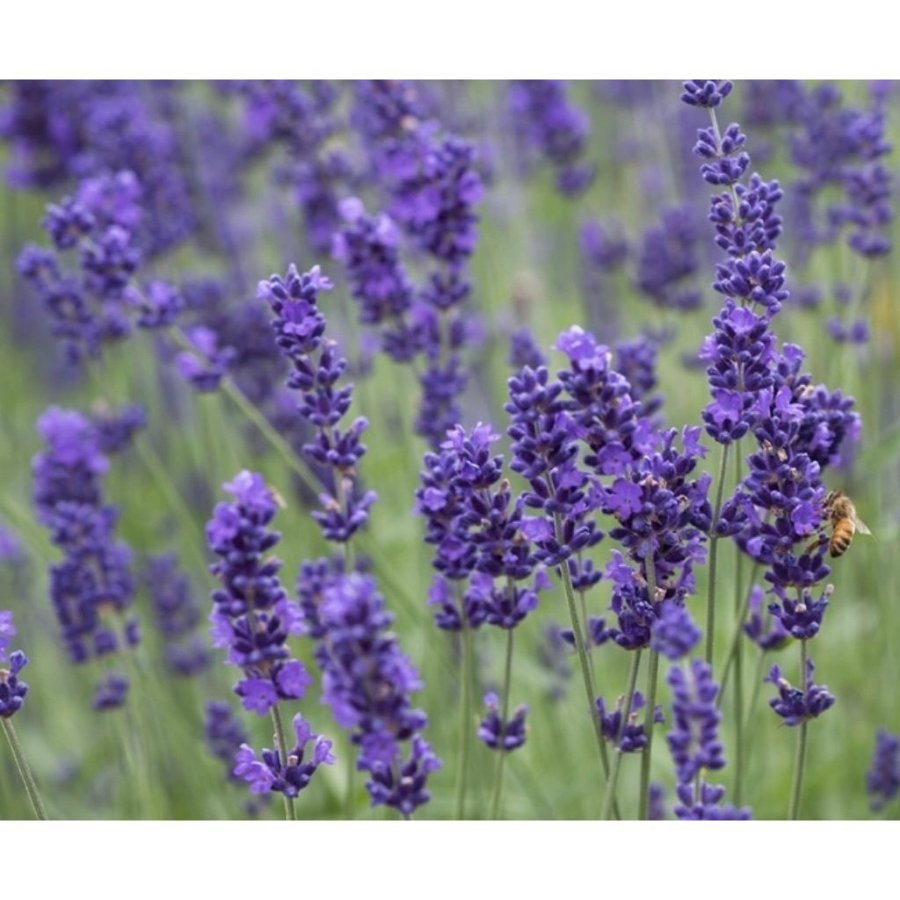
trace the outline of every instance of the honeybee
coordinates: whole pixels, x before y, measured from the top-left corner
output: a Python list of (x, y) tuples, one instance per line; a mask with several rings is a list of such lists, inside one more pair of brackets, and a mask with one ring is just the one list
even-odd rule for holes
[(829, 540), (829, 551), (831, 557), (839, 557), (848, 549), (856, 532), (867, 535), (871, 535), (871, 531), (858, 516), (854, 505), (847, 495), (840, 491), (830, 491), (824, 500), (824, 509), (828, 514), (832, 528)]

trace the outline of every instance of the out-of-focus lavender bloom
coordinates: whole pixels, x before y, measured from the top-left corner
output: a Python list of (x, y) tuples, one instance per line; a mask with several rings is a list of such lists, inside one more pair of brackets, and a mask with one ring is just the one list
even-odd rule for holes
[(568, 647), (575, 643), (573, 634), (571, 644), (563, 636), (564, 629), (554, 623), (550, 623), (543, 629), (543, 639), (538, 648), (538, 659), (542, 667), (547, 671), (551, 680), (547, 690), (548, 697), (552, 700), (559, 700), (564, 696), (566, 684), (573, 674), (568, 658)]
[[(323, 700), (331, 709), (337, 724), (351, 730), (351, 741), (360, 748), (357, 767), (371, 775), (367, 785), (373, 805), (387, 804), (407, 816), (431, 797), (423, 787), (428, 773), (440, 767), (440, 762), (419, 733), (427, 724), (425, 713), (412, 707), (410, 695), (421, 688), (419, 676), (389, 630), (392, 619), (371, 577), (355, 572), (348, 574), (323, 575), (320, 598), (308, 627), (323, 635), (316, 648), (316, 658), (323, 674)], [(411, 755), (405, 759), (402, 745), (405, 741), (411, 744)], [(304, 603), (304, 611), (309, 620), (308, 603)]]
[(871, 799), (870, 805), (873, 811), (878, 811), (895, 798), (900, 790), (900, 736), (891, 734), (883, 729), (879, 729), (876, 736), (876, 741), (871, 764), (866, 776), (866, 789)]
[(617, 341), (614, 346), (614, 367), (628, 382), (631, 388), (631, 396), (642, 404), (644, 417), (652, 417), (663, 405), (663, 395), (652, 393), (658, 384), (656, 369), (658, 350), (658, 342), (646, 335), (641, 335), (634, 339)]
[(771, 615), (768, 624), (763, 621), (763, 605), (764, 593), (761, 587), (754, 585), (751, 591), (749, 601), (749, 615), (744, 627), (744, 631), (763, 651), (778, 649), (786, 643), (790, 636), (782, 624), (780, 618)]
[(682, 208), (672, 208), (664, 211), (661, 222), (645, 231), (637, 256), (636, 267), (636, 286), (650, 298), (655, 305), (664, 308), (686, 311), (697, 308), (703, 300), (701, 294), (692, 284), (693, 276), (697, 273), (698, 265), (696, 247), (698, 236), (693, 218), (687, 210)]
[(98, 684), (92, 699), (92, 708), (98, 711), (106, 711), (121, 707), (125, 701), (129, 686), (128, 679), (116, 673), (110, 673)]
[(23, 546), (20, 540), (16, 534), (4, 524), (0, 523), (0, 565), (7, 564), (14, 564), (23, 560), (25, 555)]
[(178, 569), (176, 558), (172, 553), (148, 558), (143, 576), (153, 607), (157, 626), (165, 642), (165, 656), (167, 665), (176, 675), (189, 676), (197, 674), (209, 665), (210, 655), (204, 643), (195, 631), (203, 616), (186, 575)]
[(234, 357), (234, 351), (231, 347), (221, 346), (216, 332), (202, 325), (190, 327), (185, 333), (191, 349), (179, 352), (175, 359), (175, 365), (180, 375), (192, 384), (198, 392), (210, 392), (217, 389), (229, 366)]
[[(804, 263), (812, 247), (833, 242), (845, 227), (849, 226), (848, 244), (856, 253), (868, 258), (882, 256), (891, 250), (891, 242), (885, 231), (893, 217), (890, 174), (880, 159), (892, 150), (885, 138), (885, 113), (878, 100), (871, 109), (863, 110), (844, 106), (840, 91), (832, 85), (822, 85), (805, 93), (796, 113), (798, 128), (791, 138), (791, 157), (802, 173), (791, 191), (792, 209), (800, 262)], [(843, 191), (842, 201), (825, 203), (819, 199), (832, 197), (834, 186)]]
[(345, 224), (335, 235), (332, 247), (332, 255), (344, 264), (347, 270), (353, 294), (360, 304), (360, 322), (369, 325), (391, 324), (396, 320), (402, 320), (412, 304), (414, 291), (399, 257), (399, 233), (392, 219), (385, 214), (374, 217), (367, 215), (359, 198), (348, 198), (340, 203), (340, 211)]
[[(332, 742), (321, 735), (314, 735), (309, 724), (298, 714), (294, 717), (292, 725), (295, 737), (295, 745), (288, 751), (287, 760), (282, 760), (278, 750), (264, 749), (261, 754), (261, 759), (257, 759), (255, 751), (246, 743), (242, 743), (235, 757), (234, 776), (248, 783), (253, 794), (276, 792), (294, 798), (307, 786), (319, 765), (334, 763), (335, 759), (331, 752)], [(307, 746), (311, 743), (313, 747), (308, 760), (304, 761)]]
[(102, 454), (115, 454), (128, 448), (132, 443), (136, 434), (145, 428), (147, 423), (147, 411), (141, 404), (127, 404), (117, 410), (104, 407), (95, 409), (91, 416), (91, 420), (96, 432), (98, 448)]
[(654, 782), (649, 785), (647, 819), (651, 821), (659, 821), (666, 819), (665, 798), (665, 791), (662, 785)]
[(746, 819), (750, 817), (749, 810), (721, 804), (725, 788), (707, 783), (703, 776), (704, 772), (722, 769), (725, 764), (722, 745), (718, 737), (718, 726), (722, 716), (715, 704), (719, 689), (712, 677), (711, 667), (704, 661), (696, 659), (686, 666), (672, 666), (667, 680), (673, 691), (672, 710), (672, 729), (666, 736), (676, 770), (677, 783), (676, 792), (681, 805), (676, 805), (674, 812), (678, 819)]
[(583, 111), (572, 105), (567, 94), (567, 85), (560, 81), (517, 81), (510, 86), (509, 101), (513, 126), (532, 153), (547, 160), (555, 168), (557, 189), (564, 195), (576, 196), (588, 189), (596, 176), (596, 168), (584, 160), (590, 129), (589, 118)]
[[(607, 713), (603, 697), (596, 698), (596, 706), (602, 734), (605, 740), (609, 742), (620, 752), (625, 753), (638, 752), (646, 746), (647, 737), (643, 722), (639, 722), (640, 710), (646, 706), (646, 702), (640, 691), (634, 691), (631, 706), (625, 719), (623, 708), (625, 697), (619, 697), (615, 709)], [(658, 705), (654, 711), (653, 722), (660, 723), (665, 720), (661, 709)]]
[[(115, 540), (116, 508), (103, 505), (102, 479), (109, 463), (100, 450), (97, 430), (88, 417), (77, 412), (51, 407), (38, 420), (38, 429), (47, 447), (33, 459), (34, 496), (39, 519), (50, 530), (52, 542), (64, 552), (63, 561), (52, 566), (50, 572), (50, 594), (70, 659), (76, 663), (117, 651), (120, 647), (134, 645), (139, 641), (138, 621), (125, 615), (133, 597), (133, 584), (130, 571), (131, 551), (126, 545)], [(103, 709), (123, 698), (127, 680), (113, 690), (104, 692)]]
[(286, 643), (289, 635), (303, 633), (303, 624), (299, 608), (287, 598), (278, 576), (280, 560), (264, 556), (278, 541), (281, 535), (268, 529), (278, 507), (275, 497), (260, 475), (244, 470), (222, 487), (235, 498), (233, 502), (218, 504), (206, 529), (208, 545), (221, 559), (210, 568), (223, 586), (213, 592), (213, 610), (210, 616), (214, 646), (228, 648), (228, 661), (242, 670), (244, 677), (237, 682), (234, 689), (247, 709), (264, 715), (282, 699), (295, 699), (304, 696), (311, 679), (302, 663), (292, 658)]
[(488, 692), (484, 698), (485, 714), (479, 726), (477, 733), (478, 738), (490, 749), (509, 752), (524, 745), (527, 732), (526, 725), (527, 705), (522, 705), (516, 708), (511, 719), (503, 723), (500, 710), (500, 700), (494, 692)]
[(535, 369), (547, 364), (546, 356), (538, 346), (532, 333), (528, 326), (520, 326), (510, 336), (510, 347), (508, 359), (509, 364), (517, 370), (525, 366)]
[(847, 324), (837, 317), (830, 317), (825, 324), (831, 337), (838, 343), (867, 344), (870, 338), (869, 322), (865, 319), (858, 318)]
[(241, 745), (247, 742), (247, 734), (242, 722), (234, 715), (231, 707), (226, 701), (208, 701), (205, 706), (204, 733), (205, 744), (210, 753), (224, 764), (226, 777), (231, 781), (236, 783), (240, 781), (234, 773), (233, 769), (235, 757)]
[(605, 340), (611, 340), (618, 334), (620, 314), (610, 282), (613, 275), (622, 268), (629, 255), (629, 246), (617, 223), (588, 219), (581, 224), (579, 236), (581, 287), (592, 326), (595, 332)]
[(818, 685), (813, 682), (814, 665), (811, 657), (806, 663), (803, 689), (795, 688), (782, 676), (780, 666), (773, 665), (766, 680), (778, 688), (778, 696), (769, 700), (770, 705), (788, 726), (796, 726), (805, 721), (818, 717), (833, 705), (835, 700), (825, 685)]
[(726, 789), (720, 785), (713, 785), (701, 780), (699, 794), (695, 784), (684, 783), (678, 785), (676, 791), (680, 804), (673, 809), (677, 818), (683, 820), (748, 820), (752, 817), (748, 807), (737, 808), (730, 804), (721, 805)]
[(672, 715), (672, 729), (666, 736), (676, 769), (679, 784), (692, 784), (697, 775), (704, 770), (717, 770), (723, 768), (725, 764), (722, 745), (718, 737), (718, 726), (722, 716), (715, 705), (719, 686), (713, 681), (711, 667), (703, 661), (695, 659), (686, 667), (673, 666), (670, 670), (668, 680), (673, 692)]
[(9, 652), (10, 641), (16, 634), (12, 613), (4, 610), (0, 610), (0, 718), (9, 718), (21, 708), (28, 690), (28, 684), (18, 678), (19, 674), (29, 660), (21, 650)]
[(686, 608), (670, 601), (661, 605), (658, 619), (652, 624), (650, 647), (675, 662), (689, 654), (700, 639), (701, 633)]

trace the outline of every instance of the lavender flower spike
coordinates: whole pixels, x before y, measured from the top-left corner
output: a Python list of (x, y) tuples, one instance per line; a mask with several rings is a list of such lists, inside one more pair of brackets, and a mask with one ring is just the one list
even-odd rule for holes
[(880, 728), (876, 736), (876, 743), (870, 768), (866, 777), (866, 789), (871, 798), (871, 810), (878, 811), (895, 798), (900, 790), (900, 736), (891, 734)]
[(242, 669), (244, 676), (234, 687), (245, 708), (265, 715), (282, 699), (296, 699), (303, 696), (311, 680), (302, 662), (292, 658), (286, 644), (288, 636), (304, 633), (299, 607), (288, 599), (278, 577), (281, 561), (263, 555), (279, 541), (280, 535), (268, 529), (277, 509), (276, 497), (258, 474), (244, 470), (222, 487), (234, 497), (234, 502), (218, 504), (206, 529), (208, 545), (221, 559), (210, 567), (223, 586), (212, 593), (214, 607), (210, 617), (214, 646), (228, 648), (228, 661)]

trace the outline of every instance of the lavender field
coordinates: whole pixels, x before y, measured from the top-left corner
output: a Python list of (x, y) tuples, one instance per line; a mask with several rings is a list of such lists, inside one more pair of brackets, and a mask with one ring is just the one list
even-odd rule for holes
[(893, 192), (900, 93), (895, 82), (703, 81), (585, 82), (0, 82), (0, 468), (0, 819), (896, 819), (900, 769), (897, 536), (900, 531), (900, 337)]

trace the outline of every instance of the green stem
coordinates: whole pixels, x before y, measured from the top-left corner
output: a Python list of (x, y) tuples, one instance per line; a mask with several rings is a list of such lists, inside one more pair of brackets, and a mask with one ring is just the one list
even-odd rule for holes
[(621, 739), (630, 714), (637, 680), (642, 652), (642, 648), (634, 651), (625, 701), (622, 710), (621, 722), (616, 742), (616, 749), (607, 786), (601, 818), (605, 821), (609, 819), (615, 799), (616, 787), (623, 755), (621, 748)]
[(0, 719), (15, 761), (16, 766), (30, 801), (36, 820), (47, 820), (47, 815), (35, 781), (10, 718), (5, 717)]
[[(271, 716), (273, 723), (275, 736), (278, 748), (281, 764), (286, 766), (288, 757), (286, 740), (280, 711), (277, 704), (271, 708)], [(286, 820), (296, 820), (296, 815), (294, 805), (294, 798), (283, 795)]]
[(644, 726), (647, 742), (642, 752), (639, 803), (639, 817), (642, 821), (648, 817), (649, 787), (649, 779), (654, 729), (655, 722), (654, 717), (658, 679), (659, 665), (659, 653), (653, 649), (650, 655), (648, 680), (649, 679), (647, 707)]
[(472, 673), (474, 661), (473, 650), (473, 634), (467, 623), (463, 601), (460, 597), (462, 622), (461, 637), (460, 684), (461, 691), (460, 708), (459, 743), (458, 748), (459, 764), (456, 789), (456, 819), (462, 821), (465, 817), (465, 798), (468, 779), (472, 718)]
[[(734, 804), (740, 807), (744, 766), (743, 699), (743, 642), (739, 640), (735, 648), (734, 659), (735, 670), (734, 689), (735, 747)], [(741, 549), (734, 543), (736, 556), (734, 586), (734, 607), (737, 618), (736, 629), (738, 635), (744, 619), (741, 588), (743, 556)], [(735, 469), (736, 489), (741, 480), (741, 464), (740, 441), (735, 446)]]
[[(605, 742), (603, 738), (600, 720), (596, 705), (596, 696), (594, 688), (592, 672), (585, 645), (583, 633), (581, 628), (570, 573), (565, 561), (560, 567), (577, 651), (594, 732), (600, 758), (604, 778), (608, 783), (610, 772), (610, 767)], [(555, 518), (557, 533), (561, 535), (562, 527), (558, 513)]]
[(721, 508), (727, 462), (731, 444), (724, 444), (722, 452), (716, 492), (716, 497), (711, 526), (708, 582), (707, 595), (707, 628), (705, 657), (708, 664), (712, 667), (713, 653), (715, 613), (715, 588), (717, 561), (718, 537), (716, 529)]
[(750, 575), (744, 595), (744, 599), (738, 614), (738, 620), (732, 638), (730, 648), (723, 667), (720, 682), (720, 690), (717, 696), (717, 706), (719, 706), (727, 684), (732, 664), (737, 653), (737, 649), (743, 634), (743, 627), (749, 608), (749, 602), (759, 568), (759, 563), (755, 562)]
[[(788, 818), (793, 821), (798, 819), (801, 793), (805, 764), (808, 720), (804, 719), (801, 723), (797, 751)], [(807, 656), (806, 638), (800, 641), (801, 649), (801, 666), (803, 690), (805, 695), (808, 688), (806, 672)]]
[(497, 820), (499, 810), (504, 764), (507, 754), (503, 744), (509, 711), (509, 701), (511, 681), (514, 629), (510, 627), (507, 631), (507, 640), (502, 704), (501, 733), (501, 741), (495, 773), (495, 778), (491, 808), (491, 819)]
[[(652, 650), (650, 656), (648, 679), (648, 694), (644, 728), (647, 742), (642, 752), (639, 797), (638, 818), (642, 820), (648, 816), (649, 780), (655, 721), (654, 718), (658, 680), (659, 664), (659, 652)], [(651, 603), (655, 604), (657, 589), (654, 557), (652, 550), (647, 554), (645, 567), (647, 576), (648, 597)]]

